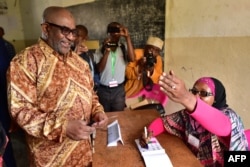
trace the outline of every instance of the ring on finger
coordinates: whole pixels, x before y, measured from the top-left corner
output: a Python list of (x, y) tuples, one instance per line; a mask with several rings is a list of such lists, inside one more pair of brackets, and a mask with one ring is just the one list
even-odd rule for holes
[(171, 89), (176, 89), (176, 86), (175, 85), (171, 85)]

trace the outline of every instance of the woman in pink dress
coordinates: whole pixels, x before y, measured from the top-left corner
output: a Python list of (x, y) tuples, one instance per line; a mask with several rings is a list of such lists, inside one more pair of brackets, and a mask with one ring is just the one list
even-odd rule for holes
[(164, 132), (172, 134), (181, 138), (187, 146), (200, 161), (203, 166), (215, 166), (217, 167), (224, 166), (224, 151), (243, 151), (248, 150), (248, 145), (244, 131), (244, 127), (240, 117), (226, 104), (226, 93), (223, 84), (217, 79), (210, 77), (204, 77), (197, 80), (194, 84), (192, 89), (186, 89), (184, 82), (180, 79), (171, 70), (169, 74), (163, 73), (160, 79), (159, 83), (161, 87), (160, 89), (173, 101), (179, 103), (186, 108), (172, 114), (163, 116), (162, 118), (158, 118), (151, 123), (148, 128), (152, 135), (156, 136)]

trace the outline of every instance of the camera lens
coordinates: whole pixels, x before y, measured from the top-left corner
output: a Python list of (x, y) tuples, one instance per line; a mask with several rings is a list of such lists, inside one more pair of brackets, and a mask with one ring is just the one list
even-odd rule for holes
[(149, 68), (153, 67), (156, 62), (156, 57), (151, 53), (147, 53), (145, 57), (146, 57), (146, 67)]
[(119, 33), (120, 32), (120, 28), (118, 27), (108, 27), (108, 33)]

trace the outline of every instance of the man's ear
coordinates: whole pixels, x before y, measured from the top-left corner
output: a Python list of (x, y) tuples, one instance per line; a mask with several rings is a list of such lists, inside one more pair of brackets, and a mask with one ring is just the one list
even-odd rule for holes
[(44, 23), (42, 24), (41, 25), (42, 32), (47, 38), (48, 34), (48, 27), (49, 29), (48, 24)]

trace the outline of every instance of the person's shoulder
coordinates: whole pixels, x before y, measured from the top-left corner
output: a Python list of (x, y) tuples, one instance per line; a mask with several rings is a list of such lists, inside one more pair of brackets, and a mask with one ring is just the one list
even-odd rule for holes
[(79, 56), (86, 60), (87, 60), (88, 56), (89, 55), (85, 52), (84, 52), (80, 54), (79, 55)]
[(30, 59), (33, 55), (33, 57), (39, 57), (39, 55), (42, 55), (42, 51), (39, 46), (37, 42), (36, 44), (35, 44), (28, 46), (22, 50), (18, 52), (17, 53), (14, 57), (16, 59), (21, 59), (23, 60), (29, 57)]
[(136, 62), (137, 61), (143, 57), (144, 53), (144, 49), (140, 48), (136, 48), (135, 50), (134, 48), (135, 58)]
[(156, 63), (162, 63), (163, 57), (160, 56), (162, 55), (157, 55), (156, 58), (157, 59)]
[(38, 44), (40, 43), (35, 43), (35, 44), (28, 46), (22, 50), (20, 51), (23, 52), (37, 52), (38, 50), (42, 50), (40, 45)]
[(7, 40), (5, 39), (4, 38), (5, 45), (13, 46), (13, 44)]
[(220, 109), (222, 111), (227, 115), (231, 117), (233, 116), (238, 117), (239, 117), (239, 116), (236, 111), (231, 108), (232, 107), (226, 106), (228, 107), (224, 107)]
[(144, 53), (144, 49), (142, 48), (135, 48), (134, 51), (140, 53)]
[(88, 59), (87, 55), (88, 56), (86, 53), (81, 53), (83, 54), (79, 55), (73, 51), (71, 53), (72, 59), (70, 59), (74, 62), (75, 66), (77, 64), (81, 66), (83, 65), (84, 67), (88, 65), (89, 64), (88, 61), (87, 57)]
[(236, 113), (231, 107), (227, 106), (222, 108), (219, 110), (226, 112), (231, 112)]
[(190, 117), (190, 113), (189, 115), (188, 113), (185, 109), (182, 109), (178, 110), (174, 112), (168, 114), (166, 115), (172, 116), (176, 116), (181, 118), (182, 117)]

